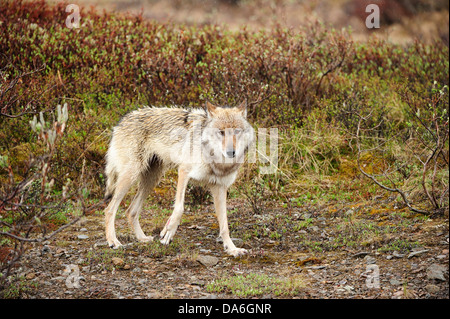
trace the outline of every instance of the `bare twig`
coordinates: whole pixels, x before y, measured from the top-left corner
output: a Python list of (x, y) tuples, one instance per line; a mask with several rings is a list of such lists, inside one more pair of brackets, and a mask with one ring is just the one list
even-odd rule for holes
[(404, 202), (408, 207), (408, 208), (417, 213), (428, 215), (430, 214), (430, 212), (413, 207), (409, 201), (404, 191), (403, 191), (394, 185), (393, 187), (388, 187), (376, 179), (373, 175), (369, 174), (362, 169), (360, 161), (360, 157), (362, 152), (361, 150), (360, 139), (359, 141), (360, 136), (361, 124), (363, 120), (367, 120), (371, 114), (370, 112), (369, 116), (363, 117), (358, 114), (359, 118), (356, 134), (356, 140), (358, 152), (357, 153), (357, 163), (359, 171), (365, 176), (370, 179), (381, 188), (390, 192), (398, 193), (402, 198)]
[(345, 59), (347, 52), (347, 48), (343, 53), (341, 59), (338, 63), (336, 63), (330, 67), (329, 67), (325, 73), (323, 73), (317, 85), (316, 90), (316, 94), (318, 94), (322, 81), (329, 73), (333, 72), (337, 69), (341, 67)]
[[(41, 91), (38, 96), (34, 98), (27, 102), (23, 108), (24, 110), (17, 114), (12, 115), (7, 113), (8, 109), (19, 99), (18, 95), (14, 93), (14, 89), (19, 82), (20, 81), (29, 76), (44, 70), (46, 65), (44, 64), (31, 71), (27, 72), (21, 72), (13, 79), (7, 84), (5, 88), (0, 87), (0, 115), (9, 118), (16, 118), (22, 116), (26, 114), (34, 114), (37, 112), (28, 110), (30, 105), (55, 86), (55, 85), (46, 90)], [(0, 74), (1, 78), (5, 79), (6, 78), (3, 74), (8, 67), (16, 68), (10, 61), (10, 59), (4, 54), (2, 54), (3, 58), (9, 60), (5, 67), (0, 70)]]
[(53, 237), (58, 233), (67, 228), (71, 226), (80, 220), (81, 216), (76, 218), (70, 222), (60, 227), (59, 228), (48, 235), (44, 236), (40, 238), (33, 238), (23, 237), (12, 234), (8, 232), (0, 232), (0, 235), (7, 236), (22, 242), (42, 242), (48, 240)]

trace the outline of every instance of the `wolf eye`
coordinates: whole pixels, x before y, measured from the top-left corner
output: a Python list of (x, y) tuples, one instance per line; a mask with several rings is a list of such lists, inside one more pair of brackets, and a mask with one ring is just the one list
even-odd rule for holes
[(223, 137), (224, 135), (225, 137), (225, 131), (223, 130), (218, 130), (218, 135)]
[(237, 135), (241, 133), (243, 131), (240, 129), (235, 129), (234, 132), (235, 135)]

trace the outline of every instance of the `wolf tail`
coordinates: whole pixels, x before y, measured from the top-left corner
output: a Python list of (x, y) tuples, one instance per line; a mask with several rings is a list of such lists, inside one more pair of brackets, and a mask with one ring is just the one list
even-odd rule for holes
[(104, 199), (105, 201), (109, 201), (113, 196), (115, 191), (117, 177), (117, 173), (113, 166), (112, 167), (108, 165), (105, 172), (106, 174), (107, 179), (106, 184), (106, 189)]

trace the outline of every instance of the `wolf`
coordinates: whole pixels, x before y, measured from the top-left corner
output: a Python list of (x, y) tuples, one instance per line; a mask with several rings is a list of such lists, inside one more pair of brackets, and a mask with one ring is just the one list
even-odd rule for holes
[(207, 101), (204, 108), (188, 109), (177, 107), (144, 107), (126, 114), (114, 128), (112, 136), (106, 156), (105, 174), (107, 179), (105, 199), (111, 200), (105, 210), (105, 229), (107, 241), (110, 247), (115, 248), (122, 246), (116, 236), (114, 224), (116, 213), (122, 200), (133, 184), (138, 183), (138, 188), (135, 196), (126, 212), (128, 221), (135, 234), (138, 241), (145, 242), (153, 241), (154, 237), (145, 235), (139, 223), (139, 215), (144, 201), (151, 191), (158, 183), (168, 168), (178, 167), (178, 181), (173, 211), (160, 234), (160, 243), (168, 245), (173, 238), (180, 223), (184, 208), (185, 190), (190, 180), (200, 184), (207, 188), (212, 195), (220, 233), (226, 253), (236, 257), (248, 252), (244, 249), (236, 247), (229, 235), (226, 207), (227, 190), (235, 180), (246, 153), (255, 140), (253, 127), (247, 120), (247, 105), (245, 101), (236, 106), (217, 106)]

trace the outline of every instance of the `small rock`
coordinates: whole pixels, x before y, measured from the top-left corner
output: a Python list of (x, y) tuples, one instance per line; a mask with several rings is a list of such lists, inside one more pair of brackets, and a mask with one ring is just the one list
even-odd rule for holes
[(444, 274), (446, 270), (446, 267), (442, 265), (438, 264), (433, 264), (429, 266), (426, 272), (427, 272), (427, 278), (430, 279), (434, 279), (444, 281), (446, 281)]
[(207, 267), (211, 267), (215, 265), (219, 262), (219, 259), (217, 257), (206, 255), (198, 255), (196, 259), (196, 260), (202, 264)]
[(347, 285), (343, 287), (346, 291), (350, 293), (351, 291), (352, 293), (354, 289), (355, 288), (349, 285)]
[(373, 257), (368, 255), (364, 257), (364, 259), (367, 265), (368, 264), (374, 264), (376, 263), (376, 259)]
[(55, 280), (66, 280), (66, 277), (68, 276), (56, 276), (58, 277), (54, 277), (49, 280), (53, 280), (51, 281)]
[(342, 292), (353, 293), (354, 289), (355, 288), (349, 285), (346, 285), (341, 287), (336, 288), (337, 293), (338, 292)]
[(197, 286), (204, 286), (205, 284), (206, 283), (202, 280), (200, 280), (196, 278), (191, 278), (190, 282), (189, 283), (190, 285)]
[(35, 278), (36, 276), (37, 275), (33, 272), (29, 273), (24, 277), (28, 280), (31, 280)]
[(43, 255), (47, 253), (51, 252), (51, 250), (49, 246), (45, 245), (42, 247), (41, 254), (42, 255)]
[(85, 232), (88, 231), (87, 228), (81, 228), (80, 230), (81, 232)]
[(123, 268), (124, 270), (128, 270), (132, 267), (128, 264), (125, 264)]
[(438, 293), (440, 290), (439, 286), (431, 284), (430, 284), (425, 287), (425, 289), (430, 293)]
[(305, 220), (310, 219), (312, 216), (312, 214), (308, 213), (303, 213), (300, 217), (300, 219)]
[(408, 257), (408, 259), (413, 257), (416, 256), (417, 256), (429, 251), (430, 250), (422, 249), (424, 250), (419, 250), (411, 252), (408, 256), (407, 259)]
[(124, 260), (121, 258), (117, 257), (113, 257), (111, 260), (114, 265), (116, 266), (120, 266), (124, 265)]
[(400, 258), (406, 257), (405, 256), (405, 254), (400, 254), (399, 252), (395, 251), (393, 253), (393, 257)]
[(314, 270), (318, 270), (326, 268), (328, 265), (318, 265), (316, 266), (307, 266), (306, 268)]
[(147, 284), (148, 282), (148, 280), (144, 278), (143, 279), (139, 279), (138, 284), (143, 285)]
[(353, 255), (352, 254), (352, 258), (356, 258), (363, 257), (370, 254), (369, 252), (360, 252), (358, 253), (357, 253)]
[(78, 239), (85, 240), (83, 239), (87, 239), (90, 237), (84, 234), (80, 234), (82, 235), (78, 235)]
[(93, 246), (95, 248), (97, 247), (108, 246), (108, 245), (107, 241), (101, 240), (97, 241)]
[(338, 285), (342, 285), (341, 286), (346, 284), (347, 283), (347, 279), (343, 279), (338, 282), (340, 284)]
[(153, 261), (153, 259), (151, 258), (146, 257), (142, 257), (141, 262), (141, 263), (146, 264), (152, 263)]
[(157, 299), (162, 298), (162, 294), (158, 292), (154, 291), (156, 292), (151, 292), (147, 293), (147, 298), (152, 299)]
[(390, 279), (390, 284), (394, 286), (397, 286), (402, 284), (401, 282), (396, 279)]
[(320, 230), (318, 226), (310, 226), (307, 228), (313, 232), (318, 232)]
[(218, 297), (217, 295), (213, 294), (208, 294), (208, 295), (200, 297), (199, 299), (217, 299)]
[(67, 267), (61, 272), (60, 273), (61, 275), (65, 277), (69, 276), (72, 273), (73, 269), (77, 269), (75, 268), (76, 266), (72, 264), (69, 265), (64, 265)]

